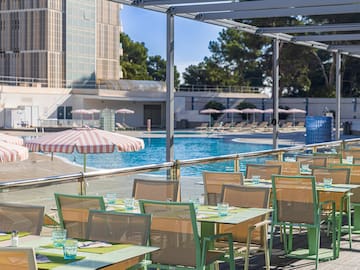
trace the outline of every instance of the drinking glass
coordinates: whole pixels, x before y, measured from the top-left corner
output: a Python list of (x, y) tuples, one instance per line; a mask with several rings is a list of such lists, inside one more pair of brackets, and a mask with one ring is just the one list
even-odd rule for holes
[(53, 246), (55, 247), (59, 247), (63, 246), (64, 243), (66, 239), (67, 234), (67, 230), (65, 229), (57, 228), (52, 231), (52, 236)]
[(188, 200), (190, 201), (188, 202), (192, 202), (194, 204), (194, 208), (197, 214), (200, 203), (200, 199), (198, 198), (192, 198)]
[(133, 210), (135, 207), (135, 202), (134, 198), (128, 198), (124, 199), (124, 205), (126, 210)]
[(325, 188), (331, 188), (332, 184), (332, 180), (333, 182), (332, 178), (325, 178), (323, 179), (324, 187)]
[(217, 205), (218, 215), (221, 216), (226, 216), (228, 215), (228, 211), (229, 205), (228, 203), (218, 203)]
[(346, 163), (351, 164), (353, 164), (353, 156), (346, 156)]
[(77, 255), (78, 243), (78, 241), (74, 239), (68, 239), (64, 242), (63, 249), (64, 259), (75, 259)]
[(301, 170), (305, 172), (311, 171), (310, 170), (309, 164), (302, 164), (301, 166)]
[(255, 184), (259, 184), (260, 180), (260, 176), (258, 175), (253, 175), (252, 178), (252, 183)]
[(107, 193), (105, 196), (105, 200), (109, 205), (111, 204), (115, 204), (116, 202), (117, 194), (115, 193)]

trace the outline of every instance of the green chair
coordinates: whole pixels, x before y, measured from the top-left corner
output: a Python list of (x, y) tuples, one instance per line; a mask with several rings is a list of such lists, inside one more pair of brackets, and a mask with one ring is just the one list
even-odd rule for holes
[[(213, 265), (218, 260), (228, 261), (231, 270), (235, 270), (235, 264), (233, 254), (233, 243), (231, 234), (221, 234), (204, 237), (200, 237), (198, 230), (194, 205), (193, 203), (189, 203), (169, 202), (140, 200), (139, 204), (142, 213), (151, 214), (152, 218), (150, 234), (150, 245), (159, 247), (161, 249), (150, 254), (151, 263), (147, 266), (159, 269), (188, 269), (203, 270), (205, 266)], [(223, 252), (210, 249), (214, 241), (219, 238), (223, 239), (227, 237), (228, 241), (229, 255)]]
[[(273, 245), (275, 230), (276, 225), (283, 227), (283, 243), (286, 256), (294, 258), (315, 260), (315, 268), (317, 269), (320, 260), (328, 260), (335, 259), (337, 255), (337, 248), (336, 235), (334, 232), (331, 237), (332, 243), (331, 249), (320, 248), (320, 228), (322, 208), (325, 205), (331, 204), (332, 208), (329, 219), (331, 219), (333, 233), (335, 230), (335, 203), (330, 201), (324, 202), (319, 202), (316, 187), (315, 176), (294, 176), (272, 175), (273, 206), (274, 211), (272, 217), (270, 248), (270, 252)], [(293, 226), (299, 226), (303, 228), (307, 228), (308, 244), (307, 248), (293, 250), (292, 230)], [(289, 235), (287, 235), (287, 226), (289, 229)]]
[[(123, 213), (108, 211), (90, 210), (89, 215), (88, 222), (87, 235), (86, 239), (119, 244), (131, 244), (141, 246), (146, 246), (148, 242), (150, 230), (151, 216), (147, 214), (131, 213)], [(133, 265), (131, 268), (125, 268), (127, 269), (137, 269), (146, 267), (147, 261), (144, 260), (145, 256), (140, 256), (130, 259)], [(124, 269), (129, 260), (116, 264), (116, 269)]]
[[(319, 201), (321, 202), (330, 200), (335, 202), (336, 216), (337, 220), (337, 224), (341, 227), (343, 214), (347, 216), (347, 222), (346, 231), (349, 236), (349, 244), (350, 250), (352, 247), (352, 228), (350, 202), (350, 198), (349, 194), (338, 193), (334, 192), (330, 192), (322, 189), (319, 193)], [(349, 184), (350, 180), (350, 168), (323, 168), (312, 168), (312, 175), (315, 176), (317, 182), (322, 183), (324, 178), (331, 178), (333, 184)], [(340, 240), (341, 229), (338, 232), (338, 240)]]
[(105, 210), (105, 204), (104, 200), (102, 196), (93, 196), (75, 195), (63, 194), (55, 193), (55, 198), (61, 227), (67, 229), (67, 236), (73, 238), (86, 239), (87, 233), (87, 227), (89, 212), (91, 210)]

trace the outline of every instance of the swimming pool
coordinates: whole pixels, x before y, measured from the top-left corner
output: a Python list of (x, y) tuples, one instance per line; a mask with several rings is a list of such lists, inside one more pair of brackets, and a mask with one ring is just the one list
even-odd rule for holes
[[(175, 137), (174, 142), (174, 151), (175, 159), (184, 160), (231, 154), (257, 151), (261, 150), (272, 149), (272, 145), (260, 144), (240, 143), (235, 141), (231, 138), (189, 137)], [(166, 138), (144, 138), (145, 147), (142, 151), (124, 153), (116, 152), (109, 154), (87, 154), (87, 166), (102, 169), (108, 169), (121, 168), (161, 163), (166, 162)], [(203, 170), (222, 171), (233, 171), (233, 162), (230, 161), (186, 167), (181, 169), (181, 174), (188, 176), (199, 176)], [(82, 165), (83, 159), (82, 154), (75, 152), (71, 154), (56, 154), (59, 156), (64, 157), (70, 161), (75, 162)]]

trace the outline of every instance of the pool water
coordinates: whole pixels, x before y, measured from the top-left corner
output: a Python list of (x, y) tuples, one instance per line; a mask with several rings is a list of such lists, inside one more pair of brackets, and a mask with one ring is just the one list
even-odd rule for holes
[[(174, 142), (174, 158), (180, 160), (185, 160), (232, 154), (257, 151), (261, 150), (272, 149), (272, 145), (243, 143), (234, 141), (230, 138), (213, 138), (175, 137)], [(131, 167), (145, 165), (162, 163), (166, 162), (166, 138), (144, 138), (145, 148), (137, 152), (118, 152), (102, 154), (87, 154), (87, 167), (103, 169), (110, 169)], [(181, 174), (188, 176), (199, 176), (203, 170), (222, 171), (233, 171), (233, 161), (223, 162), (185, 167), (181, 169)], [(57, 153), (58, 156), (64, 157), (70, 161), (75, 162), (82, 165), (83, 161), (83, 155), (75, 152), (71, 154), (63, 154)]]

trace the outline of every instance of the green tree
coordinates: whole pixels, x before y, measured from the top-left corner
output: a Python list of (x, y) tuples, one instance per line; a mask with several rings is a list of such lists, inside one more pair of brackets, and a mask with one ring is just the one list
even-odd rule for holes
[[(156, 55), (154, 56), (149, 56), (147, 62), (147, 68), (148, 74), (151, 79), (155, 81), (166, 81), (166, 60), (164, 60), (160, 55)], [(175, 83), (174, 81), (175, 87), (175, 88), (179, 86), (180, 82), (180, 75), (175, 66), (174, 69)]]
[(122, 66), (123, 75), (124, 79), (141, 80), (146, 80), (150, 79), (150, 78), (147, 72), (147, 60), (148, 54), (147, 56), (148, 51), (144, 44), (145, 43), (136, 42), (132, 41), (128, 35), (124, 33), (120, 33), (120, 41), (122, 44), (123, 50), (123, 54), (120, 58), (121, 68)]

